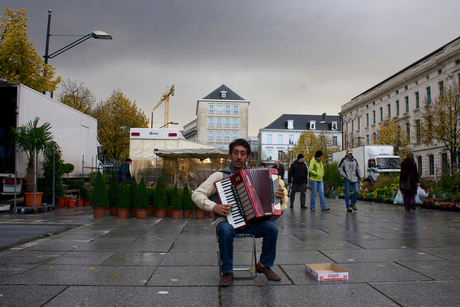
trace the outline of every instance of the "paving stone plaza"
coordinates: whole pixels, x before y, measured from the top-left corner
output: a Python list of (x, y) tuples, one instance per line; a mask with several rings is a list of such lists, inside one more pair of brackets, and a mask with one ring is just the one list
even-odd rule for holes
[[(460, 306), (460, 213), (417, 208), (414, 212), (405, 212), (403, 206), (358, 201), (358, 211), (347, 214), (343, 199), (325, 199), (332, 211), (325, 213), (301, 210), (298, 203), (294, 209), (286, 209), (278, 220), (279, 230), (276, 261), (274, 271), (283, 278), (280, 282), (268, 281), (262, 273), (254, 279), (235, 279), (231, 287), (220, 289), (216, 238), (211, 228), (211, 219), (206, 217), (202, 220), (148, 217), (145, 221), (134, 218), (121, 219), (107, 215), (102, 219), (94, 219), (90, 207), (21, 214), (0, 213), (1, 243), (3, 247), (0, 251), (0, 306), (272, 306)], [(305, 263), (328, 263), (334, 262), (349, 272), (349, 282), (321, 283), (305, 273)], [(251, 242), (246, 239), (236, 239), (235, 244), (235, 264), (244, 263), (250, 258)], [(257, 239), (258, 256), (261, 249), (261, 240)]]

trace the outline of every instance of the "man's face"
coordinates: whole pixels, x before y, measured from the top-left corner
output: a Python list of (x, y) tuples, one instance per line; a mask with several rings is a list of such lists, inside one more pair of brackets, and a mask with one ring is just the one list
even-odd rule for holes
[(346, 155), (349, 157), (347, 158), (351, 158), (354, 156), (352, 155), (354, 154), (350, 153)]
[(130, 165), (132, 161), (128, 161), (126, 162), (129, 166)]
[(231, 164), (233, 168), (237, 171), (239, 171), (244, 168), (245, 163), (250, 160), (249, 159), (250, 157), (247, 153), (247, 151), (245, 147), (241, 145), (235, 145), (231, 153), (228, 154), (230, 161), (231, 159)]
[(276, 167), (277, 166), (280, 164), (279, 160), (276, 160), (275, 163)]
[(300, 158), (302, 159), (298, 159), (299, 164), (300, 163), (303, 163), (304, 162), (304, 158)]

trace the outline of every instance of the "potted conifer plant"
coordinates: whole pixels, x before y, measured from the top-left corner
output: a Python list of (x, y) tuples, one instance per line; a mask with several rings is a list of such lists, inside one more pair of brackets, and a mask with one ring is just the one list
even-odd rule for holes
[(94, 218), (101, 218), (105, 216), (105, 212), (108, 205), (108, 189), (107, 191), (105, 176), (98, 172), (91, 174), (90, 179), (94, 186), (91, 195), (91, 204), (93, 208)]
[(113, 172), (111, 177), (109, 186), (108, 190), (109, 204), (109, 212), (110, 216), (117, 216), (118, 214), (116, 204), (117, 196), (119, 185), (116, 174), (117, 173)]
[[(34, 207), (34, 202), (36, 206), (41, 206), (42, 192), (36, 192), (37, 184), (35, 166), (36, 168), (38, 154), (44, 150), (46, 145), (54, 138), (51, 131), (51, 125), (47, 122), (38, 127), (39, 117), (35, 117), (34, 121), (29, 121), (28, 123), (16, 128), (11, 128), (13, 139), (17, 144), (20, 150), (21, 150), (26, 154), (28, 161), (26, 177), (25, 200), (25, 206)], [(33, 197), (35, 193), (36, 198)]]
[(155, 194), (155, 188), (147, 188), (147, 192), (149, 204), (149, 206), (147, 210), (147, 215), (150, 216), (154, 216), (155, 212), (154, 202)]
[(130, 206), (129, 185), (126, 181), (126, 178), (123, 178), (123, 180), (118, 189), (117, 196), (116, 204), (118, 216), (120, 218), (126, 218), (128, 217), (128, 213)]
[(181, 215), (182, 207), (182, 202), (180, 192), (177, 186), (177, 183), (176, 183), (173, 190), (171, 197), (171, 205), (172, 215), (173, 219), (179, 219)]
[(164, 218), (166, 215), (167, 200), (167, 196), (165, 192), (165, 187), (163, 181), (162, 175), (159, 175), (157, 185), (155, 191), (155, 203), (154, 203), (156, 211), (156, 214), (158, 218)]
[(147, 215), (147, 210), (149, 206), (149, 202), (147, 193), (147, 189), (144, 178), (143, 176), (136, 190), (135, 205), (137, 217), (139, 219), (145, 219)]
[(182, 193), (182, 203), (183, 217), (186, 218), (190, 218), (193, 208), (193, 203), (191, 198), (191, 194), (187, 184), (185, 184)]
[(133, 175), (131, 182), (130, 184), (129, 182), (129, 191), (130, 207), (129, 209), (130, 217), (137, 217), (135, 205), (137, 188), (138, 188), (138, 185), (134, 176)]
[[(43, 171), (43, 178), (39, 182), (39, 188), (43, 193), (43, 200), (48, 203), (52, 203), (53, 197), (53, 190), (54, 192), (54, 197), (57, 198), (57, 207), (64, 207), (64, 201), (65, 191), (63, 186), (61, 166), (63, 162), (61, 150), (58, 144), (54, 141), (50, 141), (45, 147), (43, 154), (43, 160), (41, 163)], [(54, 181), (54, 189), (53, 186), (53, 179)]]

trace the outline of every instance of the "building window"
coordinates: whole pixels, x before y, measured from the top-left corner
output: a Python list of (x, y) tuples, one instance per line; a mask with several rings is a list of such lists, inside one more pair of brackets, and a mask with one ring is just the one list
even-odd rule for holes
[(217, 118), (217, 127), (222, 127), (222, 118)]
[(373, 123), (375, 126), (376, 122), (376, 114), (374, 109), (373, 114)]
[(448, 172), (448, 157), (447, 153), (442, 153), (442, 172), (443, 174), (447, 172)]
[(225, 112), (226, 114), (230, 114), (230, 105), (225, 105)]
[(408, 141), (410, 142), (410, 123), (406, 123), (406, 132)]
[(369, 112), (368, 114), (367, 112), (366, 117), (367, 126), (369, 126), (370, 122), (369, 121)]
[(418, 157), (417, 158), (418, 169), (418, 173), (421, 177), (423, 173), (422, 162), (422, 157), (420, 156)]
[(360, 116), (358, 119), (358, 131), (360, 128)]
[(383, 114), (383, 109), (381, 106), (380, 111), (380, 121), (382, 122), (384, 117)]
[(417, 143), (420, 143), (421, 141), (421, 120), (416, 120), (416, 135)]
[(208, 131), (208, 140), (213, 140), (214, 138), (214, 136), (213, 131)]
[(370, 144), (370, 136), (368, 135), (366, 135), (366, 138), (367, 144)]
[(373, 133), (373, 142), (375, 143), (377, 139), (376, 133)]
[(278, 144), (283, 144), (283, 136), (284, 135), (280, 134), (278, 136)]
[(222, 138), (221, 131), (216, 131), (216, 139), (218, 140), (222, 140)]
[(426, 87), (427, 95), (427, 103), (430, 104), (431, 104), (431, 89), (429, 86), (427, 89)]
[(268, 160), (272, 160), (272, 150), (267, 150), (267, 158)]
[(347, 122), (346, 125), (346, 131), (348, 134), (349, 128), (349, 122)]
[(429, 169), (430, 175), (434, 175), (435, 174), (434, 159), (434, 155), (429, 155)]
[(230, 140), (230, 132), (229, 131), (225, 131), (224, 133), (225, 137), (225, 140)]
[(400, 104), (398, 99), (396, 102), (396, 115), (399, 116), (400, 114)]
[(225, 127), (230, 127), (230, 118), (225, 118)]
[(416, 108), (419, 109), (420, 107), (420, 100), (419, 94), (418, 90), (415, 94), (416, 102)]
[(331, 130), (337, 130), (337, 122), (332, 122), (331, 125)]
[(444, 95), (444, 85), (443, 81), (440, 81), (439, 84), (439, 92), (441, 96)]
[(209, 127), (213, 127), (214, 125), (214, 118), (209, 118), (208, 121), (208, 125)]
[(217, 114), (222, 114), (222, 105), (217, 105)]
[(387, 105), (388, 111), (388, 117), (390, 120), (391, 116), (391, 104), (389, 104)]
[(233, 127), (238, 127), (238, 118), (234, 118), (233, 121)]
[(409, 97), (407, 96), (405, 97), (406, 109), (406, 113), (410, 112), (409, 111)]
[(351, 126), (351, 130), (353, 133), (354, 129), (354, 120), (352, 120)]
[(309, 126), (310, 130), (315, 130), (316, 128), (316, 121), (310, 121), (310, 122)]
[(227, 91), (223, 90), (222, 92), (221, 90), (221, 98), (226, 98)]
[(209, 113), (212, 114), (214, 113), (214, 105), (209, 105)]
[(233, 132), (233, 140), (237, 139), (238, 137), (238, 132)]
[(234, 105), (236, 106), (233, 106), (233, 114), (238, 114), (238, 105)]
[(267, 134), (267, 144), (272, 144), (272, 134)]
[(337, 136), (333, 136), (332, 142), (333, 140), (333, 145), (336, 146), (338, 145), (338, 137)]
[(289, 135), (289, 144), (294, 144), (294, 135)]

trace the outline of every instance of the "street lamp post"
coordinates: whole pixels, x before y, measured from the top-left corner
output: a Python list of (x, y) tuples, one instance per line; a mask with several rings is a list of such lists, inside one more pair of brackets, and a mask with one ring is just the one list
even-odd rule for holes
[(165, 124), (158, 129), (160, 129), (164, 127), (170, 125), (168, 124), (177, 125), (180, 123), (169, 121), (171, 122), (169, 122)]
[[(48, 64), (48, 60), (53, 58), (74, 47), (87, 40), (91, 38), (97, 39), (101, 39), (112, 40), (112, 37), (108, 33), (101, 31), (94, 31), (89, 34), (85, 35), (81, 37), (77, 40), (54, 52), (49, 55), (49, 41), (51, 34), (50, 35), (51, 20), (51, 16), (52, 10), (48, 10), (48, 20), (47, 29), (46, 42), (45, 53), (44, 58), (45, 64)], [(53, 35), (56, 36), (69, 36), (67, 35)]]

